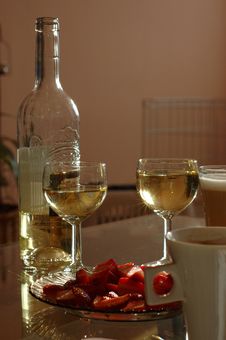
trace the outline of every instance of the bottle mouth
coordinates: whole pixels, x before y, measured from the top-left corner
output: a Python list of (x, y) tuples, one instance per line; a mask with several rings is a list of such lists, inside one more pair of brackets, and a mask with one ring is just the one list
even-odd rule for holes
[(36, 20), (36, 28), (35, 26), (36, 31), (42, 31), (44, 27), (48, 27), (52, 26), (51, 29), (54, 30), (52, 31), (59, 30), (59, 19), (55, 17), (38, 17)]

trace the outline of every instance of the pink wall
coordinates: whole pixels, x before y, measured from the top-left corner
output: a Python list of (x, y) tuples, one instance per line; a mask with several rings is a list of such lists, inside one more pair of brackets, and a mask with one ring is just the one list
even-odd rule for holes
[[(29, 0), (1, 0), (0, 22), (2, 30), (3, 39), (9, 44), (12, 56), (11, 73), (1, 78), (2, 106), (3, 111), (12, 112), (15, 116), (20, 102), (33, 86), (34, 74), (34, 45), (35, 41), (34, 24), (36, 16), (58, 16), (61, 24), (61, 79), (65, 89), (76, 101), (80, 110), (81, 124), (81, 150), (84, 159), (107, 161), (108, 167), (109, 183), (135, 182), (135, 169), (137, 160), (141, 155), (142, 135), (141, 128), (142, 98), (161, 96), (208, 97), (226, 97), (226, 41), (225, 37), (226, 7), (226, 0), (65, 0), (40, 0), (36, 2)], [(16, 135), (15, 120), (3, 120), (3, 130), (7, 135)]]

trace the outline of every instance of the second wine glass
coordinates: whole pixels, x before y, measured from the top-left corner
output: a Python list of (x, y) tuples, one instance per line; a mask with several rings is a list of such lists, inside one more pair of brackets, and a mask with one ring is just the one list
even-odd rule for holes
[(164, 220), (164, 230), (163, 253), (163, 257), (158, 262), (161, 264), (170, 261), (165, 237), (167, 232), (171, 230), (172, 217), (184, 210), (193, 201), (196, 196), (199, 182), (198, 177), (198, 168), (196, 160), (188, 159), (154, 159), (142, 158), (144, 159), (139, 159), (137, 169), (137, 189), (141, 198), (146, 205)]
[(83, 267), (82, 255), (81, 222), (86, 218), (93, 214), (95, 210), (99, 208), (105, 198), (107, 191), (106, 166), (104, 163), (92, 162), (74, 162), (57, 161), (50, 161), (45, 166), (43, 176), (43, 190), (46, 199), (53, 211), (59, 215), (64, 220), (70, 224), (72, 228), (72, 233), (71, 256), (72, 260), (70, 265), (64, 271), (75, 272)]

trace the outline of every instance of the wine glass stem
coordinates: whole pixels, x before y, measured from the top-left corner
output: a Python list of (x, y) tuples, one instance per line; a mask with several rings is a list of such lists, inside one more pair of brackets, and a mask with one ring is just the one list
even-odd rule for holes
[(166, 260), (170, 260), (170, 255), (168, 249), (166, 240), (166, 236), (169, 231), (171, 231), (172, 225), (172, 219), (170, 218), (164, 218), (164, 230), (163, 247), (163, 259)]
[(81, 222), (77, 221), (79, 222), (72, 224), (72, 248), (71, 252), (72, 260), (72, 265), (75, 265), (77, 269), (83, 267), (82, 258), (82, 251), (81, 232)]

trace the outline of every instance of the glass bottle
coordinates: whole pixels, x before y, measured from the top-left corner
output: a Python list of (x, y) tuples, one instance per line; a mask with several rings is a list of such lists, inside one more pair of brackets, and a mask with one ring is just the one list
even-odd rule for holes
[(59, 224), (58, 218), (52, 215), (43, 195), (42, 188), (42, 175), (45, 162), (50, 158), (58, 159), (64, 157), (69, 160), (75, 161), (80, 158), (79, 139), (79, 113), (76, 105), (72, 99), (66, 94), (61, 85), (59, 77), (59, 18), (43, 17), (36, 19), (36, 59), (35, 84), (33, 89), (20, 105), (17, 121), (18, 149), (18, 161), (19, 177), (18, 181), (19, 197), (20, 235), (21, 257), (27, 270), (43, 269), (63, 263), (64, 261), (69, 262), (70, 249), (67, 249), (67, 232)]

